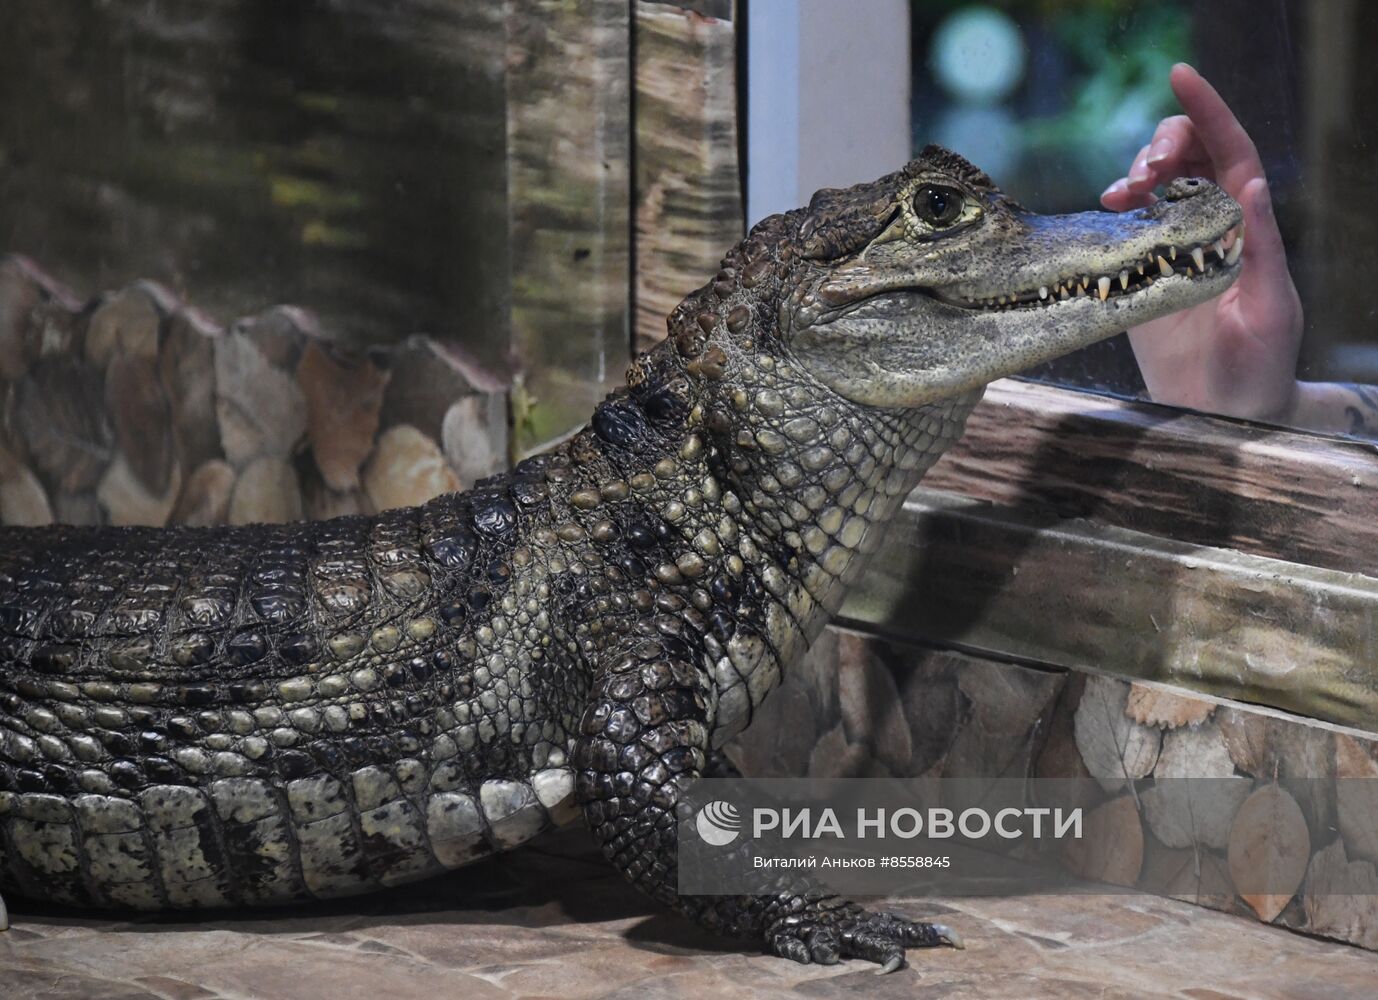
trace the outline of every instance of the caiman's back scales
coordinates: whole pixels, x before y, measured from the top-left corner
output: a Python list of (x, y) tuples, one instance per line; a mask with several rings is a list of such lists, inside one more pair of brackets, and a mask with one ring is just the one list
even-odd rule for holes
[(70, 902), (165, 906), (258, 902), (357, 891), (427, 874), (524, 839), (547, 821), (535, 792), (554, 810), (573, 788), (566, 758), (570, 712), (586, 683), (567, 667), (565, 631), (545, 581), (513, 586), (514, 572), (531, 554), (516, 552), (518, 504), (549, 492), (528, 475), (489, 490), (441, 498), (422, 508), (315, 523), (233, 529), (110, 529), (6, 530), (0, 561), (0, 656), (5, 664), (0, 706), (7, 792), (1, 800), (8, 876), (23, 890)]

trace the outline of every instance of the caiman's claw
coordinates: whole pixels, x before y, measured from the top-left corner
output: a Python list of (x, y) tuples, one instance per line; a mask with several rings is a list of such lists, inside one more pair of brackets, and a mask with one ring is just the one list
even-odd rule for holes
[(3, 896), (0, 896), (0, 933), (9, 929), (9, 923), (7, 911), (4, 901)]
[(885, 975), (898, 970), (905, 964), (905, 959), (903, 953), (892, 957), (876, 971), (876, 975)]
[(965, 950), (964, 940), (958, 932), (944, 924), (931, 924), (931, 930), (937, 937), (940, 943), (945, 944), (957, 950)]

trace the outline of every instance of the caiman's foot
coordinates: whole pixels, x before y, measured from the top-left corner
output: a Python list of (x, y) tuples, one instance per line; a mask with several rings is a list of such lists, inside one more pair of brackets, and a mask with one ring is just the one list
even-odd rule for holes
[(8, 914), (2, 894), (0, 896), (0, 932), (8, 930), (9, 926)]
[(891, 973), (905, 965), (905, 948), (948, 946), (959, 949), (964, 948), (963, 940), (957, 932), (943, 924), (921, 922), (882, 912), (875, 914), (851, 905), (845, 907), (794, 914), (780, 920), (767, 932), (768, 950), (772, 953), (801, 963), (834, 964), (843, 959), (855, 958), (879, 963), (879, 974)]

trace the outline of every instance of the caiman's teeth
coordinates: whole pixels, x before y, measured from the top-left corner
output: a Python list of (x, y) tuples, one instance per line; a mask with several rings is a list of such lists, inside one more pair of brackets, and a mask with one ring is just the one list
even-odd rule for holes
[(1225, 260), (1226, 264), (1232, 266), (1238, 261), (1243, 249), (1244, 241), (1243, 233), (1241, 232), (1236, 239), (1233, 245), (1229, 250)]
[[(1212, 249), (1227, 266), (1236, 264), (1243, 253), (1242, 224), (1225, 233), (1220, 239), (1191, 248), (1167, 246), (1149, 251), (1139, 263), (1127, 266), (1116, 272), (1093, 277), (1088, 275), (1074, 276), (1038, 286), (1035, 294), (1033, 290), (978, 299), (965, 299), (969, 305), (981, 308), (1005, 310), (1024, 308), (1037, 303), (1053, 303), (1083, 296), (1096, 297), (1106, 303), (1112, 294), (1133, 293), (1146, 289), (1161, 278), (1184, 276), (1191, 279), (1209, 274), (1207, 253)], [(1171, 261), (1176, 260), (1179, 254), (1189, 256), (1190, 262), (1177, 269)]]

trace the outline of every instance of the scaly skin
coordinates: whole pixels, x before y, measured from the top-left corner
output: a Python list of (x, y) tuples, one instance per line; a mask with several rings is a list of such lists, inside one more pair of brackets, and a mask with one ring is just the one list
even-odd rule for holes
[[(465, 493), (372, 517), (227, 529), (0, 529), (0, 887), (36, 897), (86, 905), (155, 908), (273, 902), (348, 894), (423, 877), (516, 845), (579, 807), (608, 859), (645, 892), (710, 927), (755, 938), (778, 956), (825, 963), (856, 956), (898, 968), (906, 947), (961, 942), (951, 929), (875, 913), (830, 896), (690, 897), (676, 893), (677, 804), (712, 752), (747, 725), (764, 698), (825, 625), (906, 494), (954, 439), (987, 380), (1115, 332), (1128, 309), (1157, 314), (1213, 294), (1234, 277), (1226, 266), (1098, 302), (1094, 297), (1002, 310), (940, 301), (984, 297), (972, 239), (1024, 240), (1024, 256), (992, 256), (991, 273), (1036, 250), (1070, 275), (1088, 260), (1085, 217), (1070, 217), (1062, 252), (980, 173), (951, 154), (931, 149), (902, 172), (844, 192), (821, 192), (809, 209), (766, 220), (670, 318), (670, 339), (633, 363), (626, 385), (598, 407), (589, 426), (563, 445)], [(1117, 269), (1125, 247), (1178, 232), (1193, 212), (1154, 208), (1098, 252)], [(978, 217), (950, 227), (911, 218), (928, 182), (946, 184)], [(1233, 203), (1211, 191), (1199, 201), (1201, 239), (1225, 232)]]

